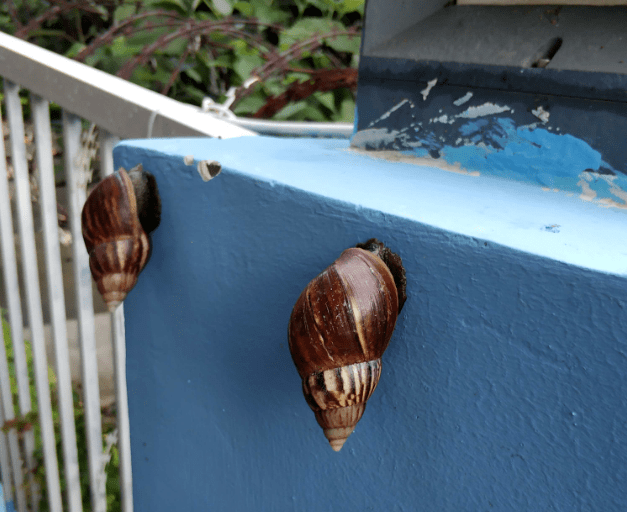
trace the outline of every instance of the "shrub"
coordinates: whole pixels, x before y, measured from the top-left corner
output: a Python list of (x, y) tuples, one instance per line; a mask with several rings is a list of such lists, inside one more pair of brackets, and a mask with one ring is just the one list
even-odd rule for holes
[(200, 105), (204, 98), (226, 104), (235, 114), (286, 120), (351, 121), (353, 117), (360, 28), (363, 15), (363, 0), (142, 0), (112, 0), (96, 3), (91, 0), (13, 0), (0, 5), (0, 29), (62, 54), (185, 102)]

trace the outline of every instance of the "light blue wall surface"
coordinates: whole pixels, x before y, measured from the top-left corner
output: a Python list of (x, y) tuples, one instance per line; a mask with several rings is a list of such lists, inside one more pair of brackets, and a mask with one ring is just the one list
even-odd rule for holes
[[(127, 141), (114, 150), (116, 165), (128, 168), (140, 163), (156, 176), (163, 203), (162, 224), (154, 235), (153, 257), (125, 302), (135, 507), (138, 512), (181, 511), (386, 510), (415, 511), (627, 511), (627, 277), (626, 212), (522, 183), (373, 158), (350, 151), (345, 141), (271, 139), (259, 137), (227, 140), (202, 139)], [(402, 256), (407, 273), (409, 297), (383, 361), (382, 379), (353, 435), (338, 454), (329, 447), (306, 402), (287, 345), (287, 325), (292, 306), (306, 283), (335, 259), (343, 249), (376, 235)], [(222, 162), (223, 174), (205, 184), (185, 156)]]
[(14, 512), (15, 508), (14, 510), (13, 502), (11, 501), (5, 504), (5, 500), (3, 492), (3, 487), (1, 483), (0, 485), (0, 512)]

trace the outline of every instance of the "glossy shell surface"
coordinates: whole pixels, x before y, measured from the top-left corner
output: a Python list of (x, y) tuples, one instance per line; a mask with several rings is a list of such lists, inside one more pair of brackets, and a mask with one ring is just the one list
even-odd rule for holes
[(89, 256), (91, 273), (108, 307), (111, 311), (122, 301), (135, 284), (139, 274), (146, 264), (150, 250), (149, 238), (140, 223), (135, 192), (130, 177), (124, 169), (120, 170), (102, 180), (89, 196), (82, 211), (82, 233)]
[(293, 360), (303, 381), (303, 393), (332, 448), (339, 451), (363, 414), (367, 402), (377, 385), (381, 374), (381, 357), (391, 338), (399, 310), (398, 292), (392, 274), (384, 262), (372, 252), (359, 248), (345, 250), (336, 261), (309, 283), (298, 299), (293, 309), (288, 330), (289, 345)]
[(388, 344), (393, 332), (398, 313), (398, 296), (392, 275), (381, 259), (368, 251), (357, 248), (351, 248), (344, 251), (334, 263), (310, 282), (297, 300), (291, 315), (288, 338), (292, 357), (301, 377), (314, 373), (351, 364), (368, 361), (380, 358)]

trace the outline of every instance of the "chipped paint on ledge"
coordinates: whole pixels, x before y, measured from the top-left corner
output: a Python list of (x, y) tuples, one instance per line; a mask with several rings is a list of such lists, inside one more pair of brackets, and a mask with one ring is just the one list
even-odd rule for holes
[(475, 177), (479, 177), (481, 172), (464, 169), (458, 164), (451, 165), (442, 160), (435, 160), (431, 158), (417, 156), (414, 152), (408, 151), (395, 151), (389, 150), (371, 151), (361, 148), (349, 147), (346, 151), (354, 152), (371, 158), (384, 160), (390, 162), (408, 163), (412, 164), (438, 168), (445, 171)]
[[(514, 109), (507, 105), (487, 102), (476, 105), (464, 105), (472, 96), (466, 95), (453, 102), (456, 112), (446, 109), (435, 117), (416, 120), (414, 105), (408, 98), (396, 104), (383, 115), (355, 134), (351, 143), (354, 148), (382, 150), (394, 150), (401, 153), (403, 161), (412, 161), (408, 153), (416, 157), (415, 163), (435, 165), (443, 169), (475, 175), (493, 175), (513, 180), (534, 183), (543, 188), (577, 194), (581, 199), (605, 206), (627, 209), (627, 176), (603, 160), (601, 153), (584, 141), (549, 124), (549, 111), (540, 106), (531, 112), (536, 121), (523, 124), (513, 119)], [(406, 118), (411, 120), (399, 129), (391, 129), (380, 121), (392, 115), (401, 116), (404, 109)], [(392, 159), (389, 151), (385, 151), (381, 158)]]

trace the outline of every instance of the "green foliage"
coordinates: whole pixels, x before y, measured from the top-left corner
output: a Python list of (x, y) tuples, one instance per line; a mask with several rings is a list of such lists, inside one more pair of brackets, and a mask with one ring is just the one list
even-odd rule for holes
[[(32, 429), (35, 437), (34, 464), (35, 479), (41, 491), (42, 498), (39, 508), (40, 512), (45, 512), (49, 510), (45, 491), (46, 487), (42, 440), (37, 409), (37, 394), (34, 382), (34, 371), (31, 344), (25, 340), (25, 348), (32, 401), (32, 411), (23, 416), (19, 414), (18, 395), (13, 347), (9, 325), (4, 316), (4, 311), (0, 309), (3, 336), (9, 369), (15, 414), (15, 420), (5, 423), (2, 427), (4, 433), (15, 427), (21, 441), (24, 433)], [(90, 500), (86, 425), (84, 408), (78, 392), (74, 390), (73, 395), (75, 424), (77, 441), (83, 509), (87, 512), (92, 510)], [(112, 512), (121, 512), (119, 473), (119, 452), (114, 444), (110, 449), (111, 458), (105, 469), (106, 479), (107, 511)], [(63, 471), (61, 431), (59, 409), (56, 390), (57, 380), (53, 370), (49, 367), (48, 372), (58, 463), (60, 470), (61, 489), (64, 494), (67, 486)], [(107, 438), (115, 428), (115, 412), (110, 410), (103, 410), (103, 446), (106, 445)], [(28, 479), (24, 478), (27, 486)]]
[[(50, 49), (184, 102), (200, 105), (205, 96), (219, 103), (227, 102), (237, 115), (254, 115), (257, 110), (288, 90), (293, 83), (307, 81), (312, 73), (321, 70), (357, 67), (360, 41), (359, 33), (363, 15), (363, 0), (111, 0), (95, 3), (89, 0), (62, 2), (58, 0), (13, 0), (0, 5), (0, 29)], [(275, 119), (330, 121), (352, 121), (354, 106), (354, 92), (345, 88), (327, 88), (316, 90), (276, 113)], [(259, 79), (249, 87), (246, 81), (253, 76)]]

